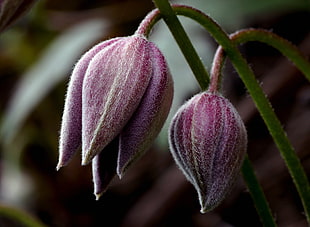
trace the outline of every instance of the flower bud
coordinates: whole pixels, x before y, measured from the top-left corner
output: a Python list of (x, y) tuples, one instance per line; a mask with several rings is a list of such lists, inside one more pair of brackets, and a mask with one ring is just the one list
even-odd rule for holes
[(162, 127), (170, 109), (173, 95), (173, 82), (165, 60), (159, 49), (153, 43), (148, 41), (140, 34), (127, 37), (120, 37), (100, 43), (83, 55), (74, 68), (70, 81), (66, 98), (61, 130), (59, 148), (59, 161), (57, 169), (67, 164), (80, 146), (82, 147), (82, 164), (85, 165), (92, 161), (93, 173), (93, 179), (95, 186), (95, 194), (99, 197), (106, 188), (111, 179), (116, 173), (121, 177), (130, 165), (148, 149)]
[(130, 120), (120, 134), (120, 142), (117, 172), (120, 178), (133, 161), (143, 154), (144, 151), (148, 148), (159, 132), (167, 117), (172, 103), (173, 95), (173, 81), (164, 57), (156, 46), (151, 43), (150, 56), (152, 60), (152, 66), (153, 70), (151, 80), (138, 108)]
[(169, 135), (170, 150), (178, 166), (182, 170), (186, 177), (193, 185), (197, 191), (201, 207), (201, 212), (204, 213), (213, 209), (222, 201), (228, 192), (240, 170), (246, 152), (247, 142), (247, 134), (244, 124), (239, 115), (231, 103), (223, 97), (217, 94), (207, 92), (203, 92), (194, 96), (181, 107), (175, 115), (170, 126)]
[(131, 117), (138, 106), (149, 84), (150, 79), (152, 75), (152, 63), (150, 57), (150, 47), (149, 43), (145, 38), (138, 36), (131, 36), (120, 39), (106, 47), (96, 54), (90, 61), (83, 81), (82, 94), (82, 161), (84, 165), (89, 163), (92, 159), (95, 156), (119, 134)]
[(62, 123), (60, 135), (59, 150), (59, 161), (57, 169), (68, 164), (72, 157), (76, 152), (81, 145), (82, 141), (82, 89), (84, 77), (88, 68), (89, 62), (93, 59), (96, 54), (106, 47), (117, 41), (120, 38), (116, 38), (98, 44), (85, 53), (76, 65), (72, 73), (68, 87), (62, 119)]

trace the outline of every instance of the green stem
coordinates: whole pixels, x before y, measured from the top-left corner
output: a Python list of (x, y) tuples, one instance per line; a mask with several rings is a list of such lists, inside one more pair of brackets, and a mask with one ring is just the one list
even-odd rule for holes
[[(262, 222), (266, 224), (266, 226), (276, 226), (272, 216), (269, 208), (268, 203), (260, 186), (257, 180), (253, 169), (251, 165), (250, 161), (246, 155), (246, 157), (242, 168), (245, 178), (245, 180), (249, 186), (250, 183), (251, 185), (249, 188), (251, 195), (252, 196), (259, 214), (261, 216)], [(170, 30), (174, 34), (175, 39), (183, 39), (182, 35), (178, 36), (174, 29), (178, 29), (179, 24), (178, 22), (176, 27), (174, 23), (169, 22), (177, 20), (176, 16), (173, 11), (171, 7), (167, 1), (154, 0), (155, 5), (158, 7), (163, 17), (165, 16), (166, 20), (165, 20)], [(223, 34), (220, 27), (212, 26), (215, 24), (211, 21), (211, 25), (212, 32), (216, 34), (216, 33)], [(182, 6), (174, 6), (174, 9), (177, 13), (182, 14), (181, 12)], [(208, 83), (204, 84), (205, 80), (202, 79), (198, 80), (202, 87), (207, 87)], [(213, 71), (220, 70), (221, 67), (216, 69), (216, 65)], [(178, 42), (181, 49), (182, 47), (182, 43)], [(230, 40), (226, 41), (230, 45)], [(260, 201), (256, 201), (258, 197)], [(199, 57), (198, 59), (199, 63), (200, 61)], [(196, 76), (197, 78), (197, 74), (193, 74)], [(204, 75), (205, 78), (208, 75)], [(178, 7), (179, 11), (177, 9)]]
[[(175, 7), (174, 10), (177, 14), (189, 17), (195, 20), (203, 26), (215, 39), (223, 48), (229, 58), (243, 81), (253, 100), (278, 148), (285, 163), (288, 169), (299, 194), (304, 208), (308, 223), (310, 223), (310, 188), (308, 180), (299, 159), (296, 154), (283, 129), (280, 122), (274, 112), (269, 101), (257, 81), (253, 72), (248, 65), (245, 59), (241, 55), (236, 45), (232, 42), (228, 36), (210, 17), (195, 9), (188, 7)], [(291, 48), (283, 43), (278, 47), (286, 49), (284, 48)], [(282, 50), (285, 54), (286, 51)]]
[(248, 188), (250, 192), (255, 205), (257, 211), (261, 219), (262, 224), (265, 226), (271, 227), (272, 226), (276, 226), (276, 224), (271, 213), (268, 203), (266, 199), (263, 191), (256, 177), (254, 170), (248, 157), (246, 157), (243, 163), (242, 168), (242, 174)]
[[(230, 39), (236, 44), (240, 44), (251, 41), (259, 41), (269, 45), (277, 49), (285, 56), (293, 62), (304, 74), (309, 81), (310, 79), (310, 64), (297, 48), (289, 42), (273, 33), (265, 30), (259, 29), (244, 29), (230, 35)], [(215, 83), (219, 80), (220, 76), (220, 72), (223, 65), (225, 61), (225, 55), (222, 47), (220, 45), (215, 53), (217, 53), (214, 58), (214, 65), (211, 70), (211, 77), (215, 77), (214, 81), (212, 78), (211, 82), (215, 81)], [(244, 163), (242, 168), (243, 176), (248, 187), (250, 191), (261, 190), (259, 184), (254, 182), (256, 177), (252, 178), (252, 171), (246, 171), (251, 168), (250, 164), (247, 158)], [(257, 196), (253, 196), (254, 203), (259, 204), (256, 208), (261, 217), (270, 214), (261, 208), (265, 206), (267, 210), (268, 204), (260, 204), (266, 200), (259, 198), (260, 193), (255, 192), (254, 195), (257, 194)], [(213, 87), (217, 87), (215, 84)], [(210, 87), (213, 85), (211, 83)]]
[[(273, 47), (279, 51), (290, 60), (294, 63), (297, 68), (304, 74), (306, 78), (310, 81), (310, 63), (307, 59), (299, 50), (299, 49), (288, 41), (277, 35), (269, 31), (262, 29), (255, 29), (252, 28), (240, 30), (234, 33), (229, 36), (231, 40), (237, 45), (245, 43), (251, 41), (258, 41), (264, 43)], [(226, 57), (225, 53), (222, 47), (223, 46), (219, 46), (214, 57), (213, 63), (210, 74), (212, 79), (209, 86), (213, 89), (219, 89), (220, 83), (219, 83), (221, 76), (221, 70), (224, 64)]]
[(0, 216), (2, 216), (13, 220), (17, 222), (23, 226), (28, 227), (45, 227), (45, 225), (43, 224), (38, 220), (26, 213), (18, 209), (3, 205), (0, 205)]
[(310, 63), (307, 59), (300, 51), (297, 47), (285, 39), (269, 31), (261, 29), (245, 29), (236, 32), (230, 35), (231, 40), (236, 44), (240, 44), (251, 41), (258, 41), (269, 45), (273, 47), (279, 51), (285, 56), (292, 61), (299, 70), (304, 74), (306, 78), (310, 81)]
[(177, 17), (168, 1), (158, 0), (154, 0), (155, 4), (160, 11), (162, 17), (166, 23), (182, 52), (190, 67), (200, 86), (202, 90), (206, 90), (208, 86), (209, 82), (209, 75), (200, 59), (191, 42), (180, 22)]
[(148, 13), (148, 14), (141, 22), (135, 33), (135, 34), (142, 35), (146, 37), (148, 37), (151, 31), (151, 30), (156, 23), (161, 19), (161, 15), (158, 9), (155, 9)]
[(220, 90), (221, 78), (221, 73), (225, 60), (225, 53), (221, 47), (220, 45), (215, 52), (212, 64), (210, 75), (211, 77), (209, 89), (208, 88), (209, 92), (213, 92), (213, 93)]

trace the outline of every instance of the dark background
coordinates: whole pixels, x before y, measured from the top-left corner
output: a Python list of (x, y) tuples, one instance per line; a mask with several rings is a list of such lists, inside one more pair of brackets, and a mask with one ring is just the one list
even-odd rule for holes
[[(228, 226), (261, 226), (252, 201), (241, 176), (237, 181), (231, 192), (220, 206), (205, 215), (199, 213), (200, 208), (195, 190), (185, 179), (174, 163), (169, 152), (166, 139), (157, 140), (154, 145), (128, 172), (122, 180), (115, 178), (109, 189), (98, 202), (94, 199), (90, 166), (80, 167), (80, 154), (76, 155), (70, 164), (57, 172), (58, 138), (66, 88), (71, 69), (81, 54), (97, 42), (117, 36), (125, 36), (133, 34), (140, 21), (154, 6), (150, 0), (113, 0), (108, 1), (70, 0), (39, 1), (28, 14), (0, 36), (0, 112), (2, 132), (0, 156), (0, 203), (23, 210), (36, 217), (48, 226), (122, 226), (126, 227), (161, 226), (223, 227)], [(279, 226), (307, 226), (301, 203), (288, 172), (280, 155), (237, 74), (228, 61), (224, 70), (223, 92), (235, 105), (245, 122), (249, 135), (248, 153)], [(310, 84), (296, 68), (276, 51), (262, 44), (253, 42), (239, 47), (248, 61), (269, 97), (308, 175), (310, 171)], [(229, 34), (239, 28), (252, 27), (269, 29), (296, 44), (305, 55), (310, 56), (310, 38), (309, 33), (310, 9), (308, 1), (264, 1), (250, 1), (234, 0), (202, 3), (198, 1), (185, 1), (190, 5), (199, 6), (201, 10), (215, 18)], [(12, 97), (18, 93), (18, 86), (35, 64), (39, 64), (49, 46), (64, 33), (90, 19), (106, 20), (107, 24), (102, 34), (82, 46), (57, 83), (47, 79), (41, 86), (48, 91), (30, 110), (18, 125), (4, 125), (9, 118), (7, 110), (12, 103)], [(198, 91), (194, 89), (187, 91), (179, 90), (174, 102), (178, 105)], [(207, 42), (211, 57), (216, 47), (214, 41), (201, 30), (195, 31), (195, 36), (199, 35)], [(0, 226), (21, 226), (14, 221), (0, 216)], [(167, 56), (167, 60), (172, 72), (178, 67), (183, 67), (181, 63), (177, 64)], [(159, 42), (173, 42), (172, 38), (168, 40), (160, 40), (160, 29), (153, 32)], [(60, 52), (66, 46), (69, 42), (63, 42), (57, 45)], [(28, 107), (35, 96), (28, 97), (24, 104)], [(16, 105), (14, 111), (22, 113), (24, 107)], [(26, 84), (26, 90), (36, 89), (32, 83)], [(189, 35), (193, 34), (190, 25), (187, 30)], [(6, 132), (12, 132), (12, 136), (8, 139)], [(45, 67), (35, 76), (40, 77)], [(50, 56), (49, 62), (56, 60)], [(185, 73), (190, 78), (194, 81), (189, 73)], [(167, 54), (170, 49), (163, 49)], [(87, 38), (88, 34), (80, 34)], [(13, 117), (13, 122), (19, 121)], [(173, 76), (177, 81), (178, 75)], [(74, 38), (69, 41), (76, 42)]]

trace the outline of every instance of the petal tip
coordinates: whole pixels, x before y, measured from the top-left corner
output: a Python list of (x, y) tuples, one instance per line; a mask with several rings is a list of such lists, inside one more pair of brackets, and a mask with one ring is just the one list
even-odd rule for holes
[(124, 174), (123, 170), (121, 170), (117, 169), (117, 174), (120, 180), (121, 179), (122, 179), (124, 175)]
[(88, 165), (89, 163), (89, 161), (87, 160), (82, 159), (81, 165), (84, 166)]
[(59, 163), (56, 167), (56, 171), (59, 171), (61, 167), (62, 167), (64, 166)]
[(117, 163), (116, 174), (118, 175), (119, 179), (122, 179), (126, 170), (126, 169), (125, 165), (121, 165), (119, 159)]
[(208, 212), (208, 211), (205, 207), (201, 207), (200, 212), (200, 213), (204, 214)]
[(60, 158), (56, 167), (56, 171), (57, 171), (61, 170), (59, 169), (67, 165), (67, 161), (66, 163), (60, 156)]
[(96, 196), (95, 200), (98, 201), (101, 197), (104, 192), (100, 192), (102, 193), (95, 193), (95, 198)]
[(82, 160), (81, 165), (84, 166), (88, 165), (92, 160), (93, 158), (93, 156), (88, 153), (86, 155), (82, 157)]

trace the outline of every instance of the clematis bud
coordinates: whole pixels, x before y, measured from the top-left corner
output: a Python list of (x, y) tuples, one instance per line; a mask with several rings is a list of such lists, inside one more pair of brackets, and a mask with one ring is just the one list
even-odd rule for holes
[(0, 3), (0, 31), (2, 31), (14, 22), (28, 10), (33, 4), (36, 0), (1, 0)]
[(59, 150), (60, 154), (59, 161), (57, 168), (67, 165), (78, 148), (82, 146), (82, 164), (85, 165), (92, 161), (93, 175), (95, 187), (95, 193), (98, 197), (106, 188), (109, 182), (117, 172), (120, 178), (132, 163), (150, 146), (162, 127), (170, 110), (173, 94), (173, 83), (165, 60), (159, 49), (153, 44), (140, 35), (135, 35), (127, 37), (116, 38), (100, 43), (91, 49), (79, 60), (74, 69), (69, 83), (62, 122)]
[(231, 103), (226, 99), (220, 95), (208, 92), (204, 92), (194, 96), (181, 107), (175, 115), (170, 126), (169, 135), (170, 150), (178, 166), (182, 170), (186, 177), (193, 185), (197, 191), (201, 207), (201, 212), (204, 213), (216, 207), (222, 201), (232, 185), (239, 172), (246, 152), (247, 140), (247, 136), (245, 127), (239, 115)]

